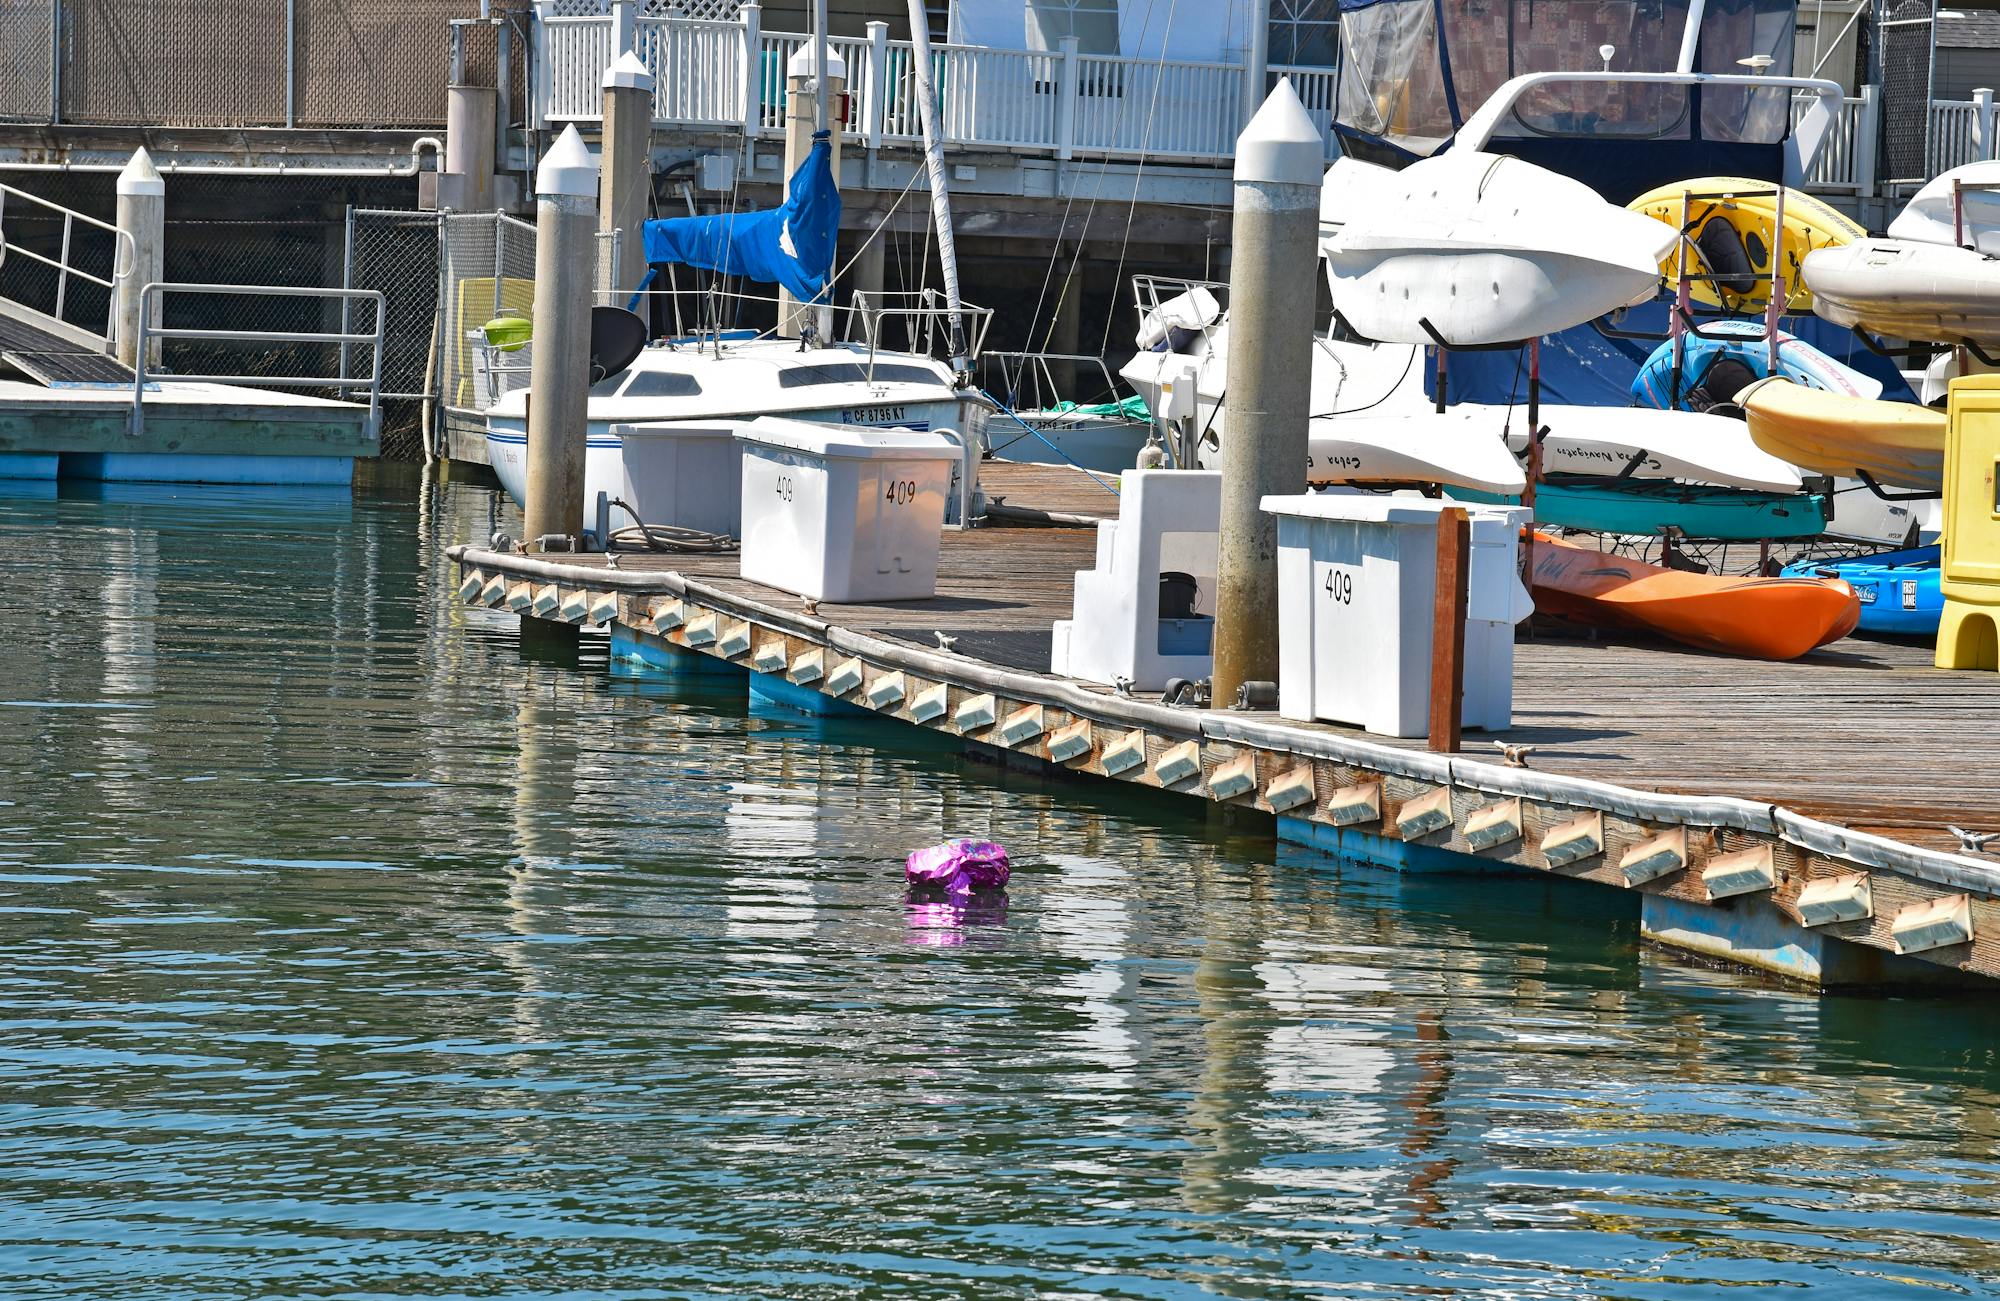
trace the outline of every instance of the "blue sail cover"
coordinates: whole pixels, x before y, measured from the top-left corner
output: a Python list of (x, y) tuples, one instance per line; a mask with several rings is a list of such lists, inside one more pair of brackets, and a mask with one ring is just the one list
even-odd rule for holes
[(646, 221), (643, 228), (644, 255), (649, 265), (681, 264), (764, 283), (776, 283), (802, 302), (818, 302), (826, 296), (833, 269), (842, 202), (831, 171), (830, 133), (823, 131), (815, 133), (810, 153), (791, 178), (785, 202), (778, 208), (740, 213)]
[[(1447, 148), (1451, 137), (1505, 80), (1525, 73), (1598, 71), (1607, 68), (1601, 48), (1610, 47), (1610, 72), (1667, 72), (1675, 68), (1688, 18), (1689, 0), (1634, 0), (1613, 5), (1590, 0), (1340, 0), (1342, 57), (1336, 89), (1336, 127), (1343, 149), (1356, 158), (1396, 166)], [(1779, 181), (1790, 122), (1790, 91), (1563, 82), (1525, 94), (1489, 146), (1587, 182), (1613, 202), (1623, 202), (1658, 185), (1698, 175), (1741, 175)], [(1797, 0), (1709, 0), (1698, 32), (1697, 71), (1743, 73), (1738, 61), (1752, 55), (1771, 55), (1770, 75), (1790, 74)]]

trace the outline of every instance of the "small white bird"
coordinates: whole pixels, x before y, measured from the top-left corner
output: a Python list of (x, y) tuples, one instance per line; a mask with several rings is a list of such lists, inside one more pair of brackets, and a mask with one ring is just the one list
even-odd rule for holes
[(2000, 840), (2000, 832), (1985, 832), (1971, 831), (1954, 826), (1947, 827), (1959, 840), (1961, 850), (1968, 853), (1985, 853), (1987, 845), (1996, 840)]
[(935, 630), (934, 636), (940, 649), (948, 653), (952, 651), (958, 639), (956, 636), (951, 636), (940, 630)]
[(1512, 744), (1495, 739), (1492, 744), (1501, 752), (1504, 766), (1519, 768), (1529, 768), (1527, 757), (1536, 750), (1537, 746), (1521, 744)]

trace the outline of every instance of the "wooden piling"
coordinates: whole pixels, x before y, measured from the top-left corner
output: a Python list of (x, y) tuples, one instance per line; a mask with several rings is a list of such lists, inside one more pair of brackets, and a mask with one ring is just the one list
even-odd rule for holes
[(1433, 617), (1431, 674), (1429, 708), (1429, 747), (1433, 752), (1454, 753), (1460, 749), (1463, 693), (1465, 628), (1467, 615), (1470, 532), (1468, 515), (1463, 508), (1449, 507), (1440, 512), (1437, 519), (1436, 577)]

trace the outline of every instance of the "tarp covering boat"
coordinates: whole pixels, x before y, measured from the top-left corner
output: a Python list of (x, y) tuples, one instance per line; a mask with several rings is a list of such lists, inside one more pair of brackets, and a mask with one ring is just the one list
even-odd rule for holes
[[(1632, 384), (1665, 334), (1669, 323), (1669, 304), (1661, 299), (1623, 312), (1615, 321), (1619, 330), (1648, 337), (1610, 338), (1590, 324), (1545, 337), (1540, 348), (1543, 402), (1584, 406), (1621, 407), (1633, 404)], [(1880, 383), (1884, 400), (1912, 402), (1916, 397), (1892, 360), (1871, 352), (1847, 329), (1809, 315), (1782, 316), (1780, 328), (1833, 360)], [(1526, 402), (1527, 378), (1523, 353), (1511, 351), (1454, 353), (1447, 364), (1451, 400), (1506, 405)], [(1426, 392), (1435, 395), (1435, 353), (1426, 362)], [(1697, 315), (1706, 330), (1716, 323)]]
[(677, 264), (716, 271), (720, 274), (780, 285), (801, 302), (818, 302), (827, 292), (833, 269), (842, 202), (831, 169), (830, 133), (816, 132), (808, 157), (791, 177), (785, 202), (775, 209), (648, 221), (643, 226), (644, 257), (649, 265)]
[[(1509, 78), (1526, 73), (1595, 70), (1606, 66), (1600, 47), (1613, 47), (1608, 71), (1665, 72), (1675, 69), (1690, 8), (1685, 0), (1603, 5), (1592, 0), (1341, 0), (1341, 46), (1336, 121), (1343, 148), (1359, 158), (1392, 163), (1437, 152), (1488, 96)], [(1591, 183), (1607, 198), (1619, 203), (1681, 176), (1724, 171), (1776, 181), (1783, 176), (1783, 144), (1790, 126), (1790, 90), (1591, 83), (1568, 83), (1537, 89), (1522, 101), (1499, 139), (1485, 145)], [(1791, 75), (1796, 0), (1708, 0), (1699, 35), (1695, 71), (1741, 73), (1740, 59), (1769, 54), (1771, 76)]]

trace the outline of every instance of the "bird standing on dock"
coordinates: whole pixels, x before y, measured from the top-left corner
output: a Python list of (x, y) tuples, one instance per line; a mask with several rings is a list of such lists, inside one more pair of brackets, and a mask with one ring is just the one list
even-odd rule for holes
[(1962, 852), (1977, 854), (1986, 853), (1988, 844), (2000, 838), (2000, 832), (1984, 832), (1972, 831), (1949, 825), (1948, 829), (1958, 840)]

